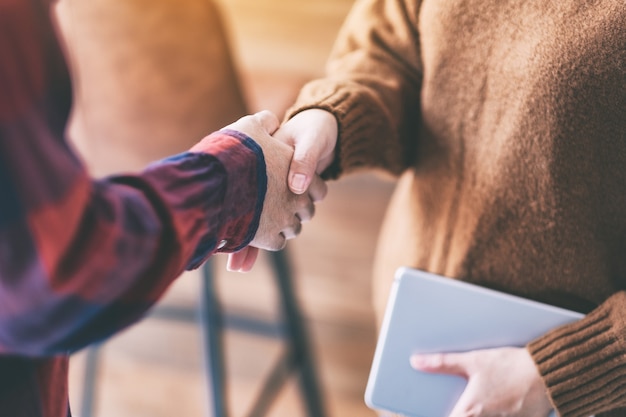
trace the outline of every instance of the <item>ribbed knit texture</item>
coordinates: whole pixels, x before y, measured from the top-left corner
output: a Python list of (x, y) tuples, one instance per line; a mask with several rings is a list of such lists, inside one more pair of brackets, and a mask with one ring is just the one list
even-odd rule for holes
[(530, 343), (528, 348), (537, 364), (551, 395), (551, 399), (563, 415), (584, 417), (608, 409), (607, 404), (623, 404), (626, 386), (624, 343), (626, 339), (626, 318), (623, 314), (623, 307), (626, 302), (626, 294), (620, 291), (581, 321), (558, 329)]

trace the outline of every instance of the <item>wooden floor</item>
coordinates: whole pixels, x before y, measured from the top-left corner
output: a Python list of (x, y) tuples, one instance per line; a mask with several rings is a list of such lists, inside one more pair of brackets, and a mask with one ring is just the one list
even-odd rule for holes
[[(288, 252), (295, 270), (294, 282), (307, 322), (326, 406), (330, 416), (344, 417), (375, 416), (363, 403), (363, 394), (375, 344), (375, 324), (370, 298), (370, 272), (380, 220), (394, 184), (372, 174), (360, 174), (331, 183), (328, 198), (318, 207), (315, 220), (306, 225), (301, 237), (288, 245)], [(324, 61), (341, 22), (352, 2), (347, 0), (220, 0), (231, 33), (234, 50), (251, 110), (266, 108), (281, 112), (295, 93), (299, 84), (322, 73)], [(115, 337), (103, 346), (99, 373), (96, 408), (96, 417), (196, 417), (208, 415), (200, 326), (150, 318)], [(259, 389), (259, 385), (284, 348), (281, 341), (229, 330), (226, 341), (230, 404), (234, 417), (244, 416)], [(275, 316), (277, 303), (274, 283), (264, 258), (250, 274), (225, 273), (223, 256), (216, 259), (220, 294), (227, 308), (250, 311), (262, 316)], [(162, 302), (196, 308), (198, 303), (199, 275), (190, 272), (179, 279)], [(290, 383), (277, 400), (270, 415), (274, 417), (303, 416), (297, 385)], [(70, 383), (71, 401), (75, 416), (80, 417), (84, 352), (73, 357)]]

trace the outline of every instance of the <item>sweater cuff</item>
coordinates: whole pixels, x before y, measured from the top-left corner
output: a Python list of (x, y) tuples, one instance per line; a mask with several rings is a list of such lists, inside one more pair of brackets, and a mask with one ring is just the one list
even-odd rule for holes
[(577, 416), (585, 417), (624, 406), (626, 395), (626, 386), (623, 382), (624, 367), (626, 367), (625, 340), (626, 319), (624, 313), (626, 306), (626, 293), (621, 292), (614, 295), (594, 311), (580, 321), (561, 327), (531, 342), (527, 347), (534, 360), (545, 383), (551, 400), (561, 417)]
[[(290, 119), (298, 113), (308, 109), (317, 108), (328, 111), (336, 117), (338, 125), (338, 135), (334, 162), (321, 174), (323, 179), (336, 179), (345, 171), (351, 171), (359, 168), (376, 166), (387, 160), (391, 151), (389, 145), (383, 140), (361, 140), (364, 134), (371, 138), (389, 138), (393, 136), (388, 119), (381, 114), (380, 106), (376, 105), (374, 96), (367, 93), (366, 89), (360, 88), (347, 82), (327, 80), (311, 81), (303, 87), (295, 103), (286, 113), (286, 119)], [(377, 146), (381, 149), (371, 149)]]

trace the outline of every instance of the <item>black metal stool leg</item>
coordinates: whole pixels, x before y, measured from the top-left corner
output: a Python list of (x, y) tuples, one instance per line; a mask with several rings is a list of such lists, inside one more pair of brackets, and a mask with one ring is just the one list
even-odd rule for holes
[(267, 378), (262, 385), (262, 389), (248, 415), (248, 417), (262, 417), (267, 416), (269, 410), (274, 401), (294, 370), (295, 370), (292, 353), (288, 351), (280, 357)]
[(292, 275), (285, 251), (270, 252), (272, 265), (277, 279), (282, 303), (283, 315), (289, 339), (289, 346), (294, 356), (295, 367), (300, 372), (299, 381), (308, 417), (325, 417), (324, 405), (313, 362), (305, 324), (301, 314), (291, 280)]
[(83, 384), (83, 390), (80, 417), (92, 417), (94, 412), (97, 383), (98, 368), (101, 345), (93, 345), (88, 348), (86, 353)]
[[(306, 412), (309, 417), (324, 417), (326, 413), (313, 362), (306, 329), (292, 284), (292, 275), (286, 254), (282, 251), (269, 253), (271, 266), (278, 285), (279, 296), (281, 300), (281, 317), (285, 331), (287, 351), (277, 363), (263, 386), (262, 390), (249, 415), (251, 417), (261, 417), (267, 413), (278, 392), (292, 372), (298, 372), (300, 389)], [(204, 335), (205, 356), (210, 394), (210, 407), (214, 417), (228, 417), (227, 396), (227, 382), (224, 359), (223, 334), (226, 323), (226, 317), (222, 311), (216, 290), (213, 263), (210, 259), (202, 268), (202, 300), (201, 313)], [(268, 326), (261, 321), (249, 320), (248, 327), (255, 328), (264, 328)]]
[(226, 387), (225, 369), (223, 349), (223, 330), (224, 322), (218, 297), (216, 293), (213, 270), (213, 260), (208, 260), (202, 267), (202, 285), (201, 318), (204, 337), (205, 365), (207, 369), (207, 376), (211, 398), (209, 400), (209, 407), (212, 411), (212, 417), (228, 417)]
[[(326, 413), (313, 362), (305, 325), (292, 284), (292, 275), (286, 254), (282, 251), (269, 253), (272, 270), (277, 281), (279, 294), (281, 301), (281, 317), (283, 332), (275, 331), (269, 323), (249, 317), (226, 316), (222, 310), (216, 288), (213, 261), (209, 260), (202, 267), (202, 289), (200, 315), (203, 331), (204, 357), (209, 388), (209, 408), (213, 417), (228, 417), (227, 388), (223, 334), (228, 321), (235, 328), (271, 337), (283, 337), (287, 347), (285, 354), (278, 360), (264, 384), (262, 390), (248, 417), (261, 417), (265, 415), (289, 376), (298, 371), (300, 389), (306, 412), (309, 417), (324, 417)], [(85, 366), (83, 399), (81, 406), (81, 417), (93, 417), (100, 347), (96, 345), (88, 349)], [(186, 309), (162, 307), (152, 312), (152, 316), (186, 322), (194, 321)]]

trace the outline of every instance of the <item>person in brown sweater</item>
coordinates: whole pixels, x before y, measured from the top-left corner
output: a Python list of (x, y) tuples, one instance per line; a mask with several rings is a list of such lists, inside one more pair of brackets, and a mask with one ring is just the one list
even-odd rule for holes
[(470, 381), (452, 416), (546, 416), (553, 406), (561, 416), (626, 416), (626, 5), (623, 0), (500, 1), (492, 0), (357, 0), (339, 35), (323, 79), (311, 81), (303, 89), (277, 136), (295, 146), (289, 181), (293, 191), (304, 192), (316, 170), (330, 180), (361, 169), (382, 169), (400, 177), (380, 235), (374, 278), (377, 311), (382, 311), (396, 267), (410, 266), (585, 313), (585, 319), (547, 333), (523, 347), (411, 358), (415, 369), (464, 375)]

